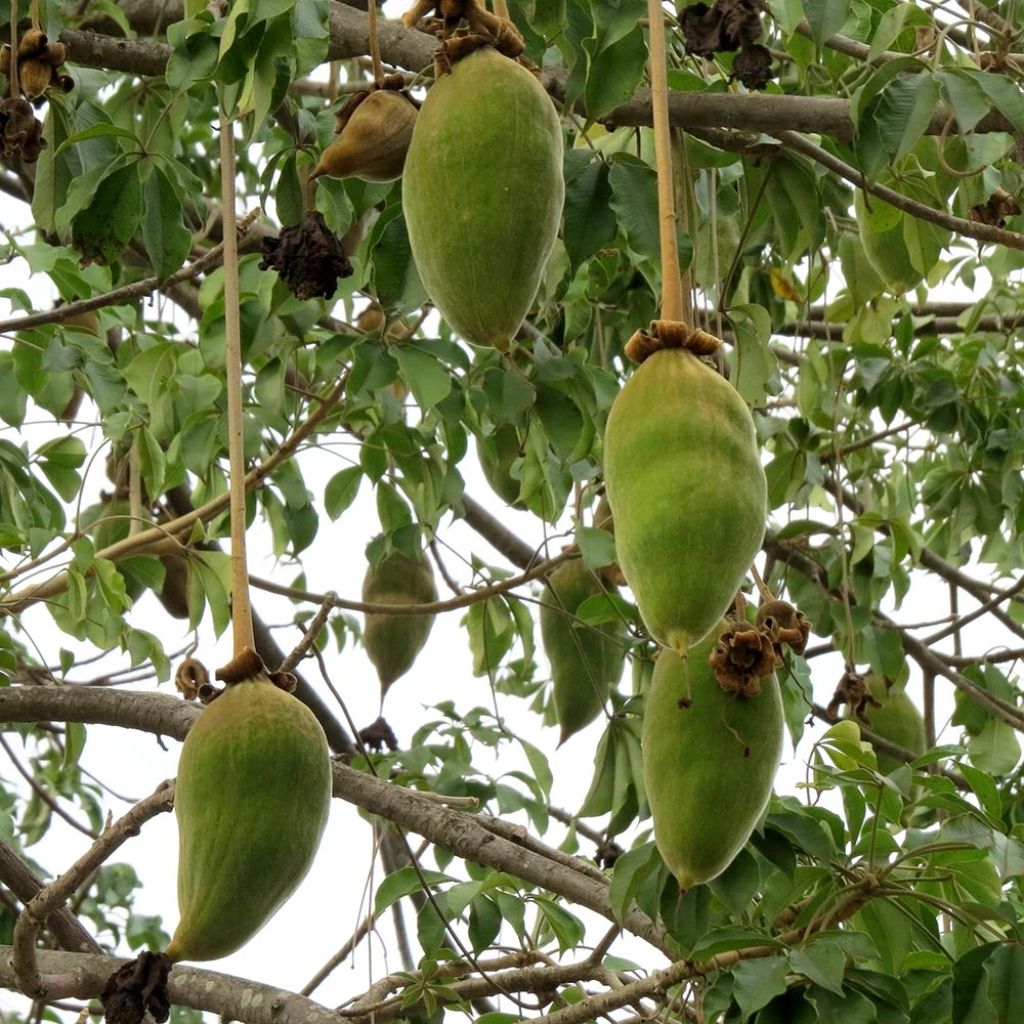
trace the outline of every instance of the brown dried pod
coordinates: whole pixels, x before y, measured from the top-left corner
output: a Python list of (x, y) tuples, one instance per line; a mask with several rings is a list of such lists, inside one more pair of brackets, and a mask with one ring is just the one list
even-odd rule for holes
[(840, 706), (846, 704), (852, 716), (865, 722), (869, 707), (882, 707), (882, 704), (872, 695), (864, 677), (852, 669), (847, 669), (837, 685), (832, 698), (826, 710), (829, 717), (833, 720), (838, 720)]
[(364, 181), (385, 182), (394, 180), (401, 176), (417, 112), (416, 104), (403, 93), (392, 90), (376, 90), (367, 94), (356, 94), (339, 114), (340, 133), (325, 149), (311, 176), (311, 180), (324, 175), (341, 178), (356, 177)]
[(16, 157), (30, 163), (35, 161), (47, 143), (42, 136), (42, 125), (36, 118), (31, 104), (22, 97), (14, 97), (0, 102), (0, 155), (9, 160)]
[(322, 214), (316, 211), (306, 212), (300, 223), (283, 228), (279, 238), (265, 236), (260, 244), (263, 256), (259, 269), (275, 269), (292, 293), (302, 301), (316, 297), (331, 298), (336, 290), (338, 279), (350, 276), (353, 270), (340, 239), (328, 228)]
[(19, 63), (19, 79), (22, 92), (30, 100), (40, 98), (50, 86), (54, 76), (54, 70), (52, 66), (40, 58), (20, 58)]
[(4, 44), (0, 49), (0, 74), (9, 78), (11, 71), (11, 64), (12, 50), (9, 44)]
[(42, 58), (53, 67), (56, 68), (66, 63), (69, 55), (68, 47), (63, 42), (54, 42), (47, 45), (43, 53)]
[(40, 56), (44, 52), (48, 44), (48, 38), (42, 30), (35, 28), (27, 30), (21, 37), (18, 46), (18, 57), (22, 59)]

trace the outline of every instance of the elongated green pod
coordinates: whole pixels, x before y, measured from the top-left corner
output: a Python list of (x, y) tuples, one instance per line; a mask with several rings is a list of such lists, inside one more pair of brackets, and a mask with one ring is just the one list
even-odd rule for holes
[(541, 600), (540, 621), (543, 647), (551, 665), (554, 707), (561, 730), (560, 744), (598, 717), (611, 686), (620, 678), (625, 652), (625, 638), (622, 630), (608, 624), (592, 626), (577, 622), (574, 617), (577, 610), (588, 598), (603, 593), (604, 589), (597, 577), (586, 568), (581, 559), (561, 563), (549, 577)]
[(186, 738), (180, 757), (175, 795), (175, 810), (179, 828), (178, 898), (180, 920), (165, 954), (173, 960), (214, 960), (234, 952), (258, 932), (297, 887), (311, 866), (327, 821), (332, 787), (328, 745), (322, 729), (310, 709), (261, 674), (249, 680), (231, 685), (202, 711)]
[(709, 638), (691, 648), (685, 659), (666, 649), (657, 658), (645, 708), (642, 738), (645, 786), (659, 852), (683, 890), (721, 875), (748, 840), (768, 802), (782, 751), (784, 718), (780, 691), (774, 675), (762, 678), (760, 695), (746, 697), (722, 691), (707, 660), (719, 635), (716, 629)]
[(656, 641), (681, 653), (709, 633), (729, 607), (763, 541), (767, 508), (767, 488), (751, 414), (736, 390), (717, 373), (686, 350), (670, 349), (655, 352), (638, 367), (616, 398), (609, 413), (604, 440), (605, 485), (613, 514), (619, 565), (634, 594), (644, 623)]
[(538, 80), (527, 69), (488, 46), (466, 56), (433, 85), (416, 119), (403, 175), (403, 205), (411, 248), (423, 284), (442, 315), (458, 334), (476, 344), (506, 348), (531, 308), (558, 231), (564, 197), (562, 132), (553, 104)]
[[(868, 706), (864, 711), (864, 726), (879, 736), (911, 751), (918, 756), (925, 752), (926, 744), (924, 718), (903, 687), (888, 687), (883, 676), (872, 673), (864, 678), (870, 694), (880, 703), (881, 707)], [(876, 749), (876, 755), (879, 771), (887, 775), (905, 762), (899, 759)]]
[[(377, 671), (383, 695), (393, 683), (410, 669), (427, 640), (435, 618), (434, 614), (418, 615), (392, 615), (375, 613), (365, 615), (363, 645)], [(375, 566), (369, 566), (363, 582), (362, 597), (365, 602), (407, 605), (437, 601), (437, 591), (432, 571), (426, 558), (413, 559), (395, 550)]]

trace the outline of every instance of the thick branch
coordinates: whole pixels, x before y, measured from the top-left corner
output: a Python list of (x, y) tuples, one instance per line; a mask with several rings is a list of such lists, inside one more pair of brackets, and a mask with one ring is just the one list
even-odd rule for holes
[[(212, 971), (180, 965), (171, 970), (168, 988), (172, 1004), (209, 1012), (227, 1020), (237, 1020), (245, 1024), (339, 1024), (337, 1012), (302, 996), (271, 986)], [(122, 958), (82, 953), (40, 950), (38, 954), (40, 969), (48, 976), (65, 976), (74, 981), (70, 996), (86, 1000), (96, 998), (101, 994), (110, 975), (127, 961)], [(12, 963), (12, 946), (0, 946), (0, 987), (20, 992)]]
[[(462, 858), (503, 871), (526, 882), (549, 889), (615, 922), (606, 882), (593, 877), (589, 866), (578, 869), (552, 860), (519, 843), (496, 835), (474, 816), (442, 806), (418, 793), (336, 763), (334, 769), (334, 795), (415, 833)], [(58, 687), (11, 687), (0, 690), (0, 721), (79, 721), (140, 729), (182, 739), (200, 709), (175, 698), (159, 694)], [(672, 956), (671, 940), (642, 912), (632, 909), (619, 924), (663, 952)]]

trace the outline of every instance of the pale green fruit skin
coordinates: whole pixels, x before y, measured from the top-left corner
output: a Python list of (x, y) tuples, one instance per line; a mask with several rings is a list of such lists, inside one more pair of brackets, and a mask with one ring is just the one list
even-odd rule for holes
[(476, 440), (478, 458), (486, 480), (493, 491), (508, 505), (521, 509), (527, 507), (519, 499), (521, 483), (511, 475), (511, 466), (520, 453), (520, 442), (517, 429), (514, 425), (507, 423), (497, 427), (487, 436)]
[(274, 685), (265, 675), (232, 685), (203, 710), (186, 737), (180, 757), (175, 794), (175, 809), (179, 830), (178, 900), (180, 920), (166, 953), (172, 960), (204, 961), (223, 957), (238, 949), (260, 930), (300, 883), (311, 866), (327, 821), (332, 787), (328, 745), (322, 729), (311, 711), (296, 698)]
[[(717, 629), (710, 638), (691, 648), (685, 660), (672, 651), (662, 651), (657, 659), (645, 707), (642, 735), (645, 786), (659, 852), (683, 891), (721, 875), (745, 845), (768, 802), (782, 752), (784, 719), (780, 689), (774, 676), (763, 678), (761, 695), (749, 698), (725, 693), (719, 686), (707, 659), (717, 639)], [(690, 706), (680, 707), (680, 698), (689, 698)]]
[[(434, 614), (412, 615), (365, 614), (363, 644), (367, 654), (377, 671), (383, 694), (399, 678), (410, 669), (427, 640), (435, 618)], [(369, 566), (363, 582), (362, 596), (364, 601), (376, 603), (405, 604), (432, 602), (437, 600), (437, 590), (430, 566), (425, 557), (414, 560), (395, 550), (376, 566)]]
[(581, 559), (561, 563), (550, 575), (541, 599), (540, 616), (542, 644), (551, 666), (555, 712), (561, 729), (560, 744), (594, 720), (600, 713), (611, 687), (621, 676), (625, 652), (625, 637), (613, 625), (589, 626), (576, 622), (572, 616), (584, 601), (603, 592), (600, 582), (585, 566)]
[[(919, 756), (926, 751), (926, 739), (923, 715), (903, 689), (887, 689), (883, 677), (871, 673), (865, 680), (872, 696), (882, 704), (881, 708), (870, 706), (865, 709), (865, 727), (877, 735), (909, 750)], [(876, 750), (877, 763), (880, 773), (889, 774), (906, 762)]]
[(767, 507), (767, 489), (751, 413), (733, 386), (687, 351), (675, 349), (655, 352), (640, 365), (613, 402), (604, 437), (604, 466), (607, 495), (614, 515), (617, 561), (634, 594), (645, 626), (658, 642), (681, 653), (710, 632), (729, 607), (763, 541)]
[(520, 65), (485, 46), (461, 60), (431, 88), (416, 120), (403, 175), (403, 205), (411, 248), (423, 284), (443, 317), (459, 335), (476, 344), (506, 348), (531, 308), (558, 231), (564, 197), (562, 132), (553, 104), (538, 80)]

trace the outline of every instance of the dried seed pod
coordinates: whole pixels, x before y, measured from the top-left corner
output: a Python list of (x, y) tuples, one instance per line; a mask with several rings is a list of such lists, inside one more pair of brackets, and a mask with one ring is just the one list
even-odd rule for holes
[(20, 85), (23, 93), (29, 100), (41, 97), (50, 86), (54, 76), (54, 70), (52, 66), (40, 58), (21, 58), (19, 62), (19, 75)]
[(42, 58), (54, 68), (56, 68), (66, 63), (69, 53), (68, 48), (63, 42), (56, 42), (47, 44)]
[(0, 73), (9, 79), (11, 72), (11, 66), (12, 50), (9, 44), (4, 44), (0, 49)]
[(22, 59), (40, 56), (45, 50), (48, 44), (48, 38), (42, 30), (33, 28), (26, 31), (20, 38), (18, 46), (18, 57)]
[(365, 94), (356, 94), (339, 115), (339, 136), (326, 147), (310, 179), (325, 175), (340, 178), (353, 177), (372, 182), (385, 182), (394, 180), (401, 176), (417, 113), (417, 107), (405, 94), (391, 90), (378, 90)]
[(336, 290), (338, 279), (350, 276), (354, 272), (341, 241), (327, 226), (322, 214), (317, 211), (306, 212), (300, 223), (283, 228), (279, 238), (265, 236), (260, 244), (263, 256), (259, 268), (276, 270), (291, 292), (302, 301), (316, 297), (331, 298)]

